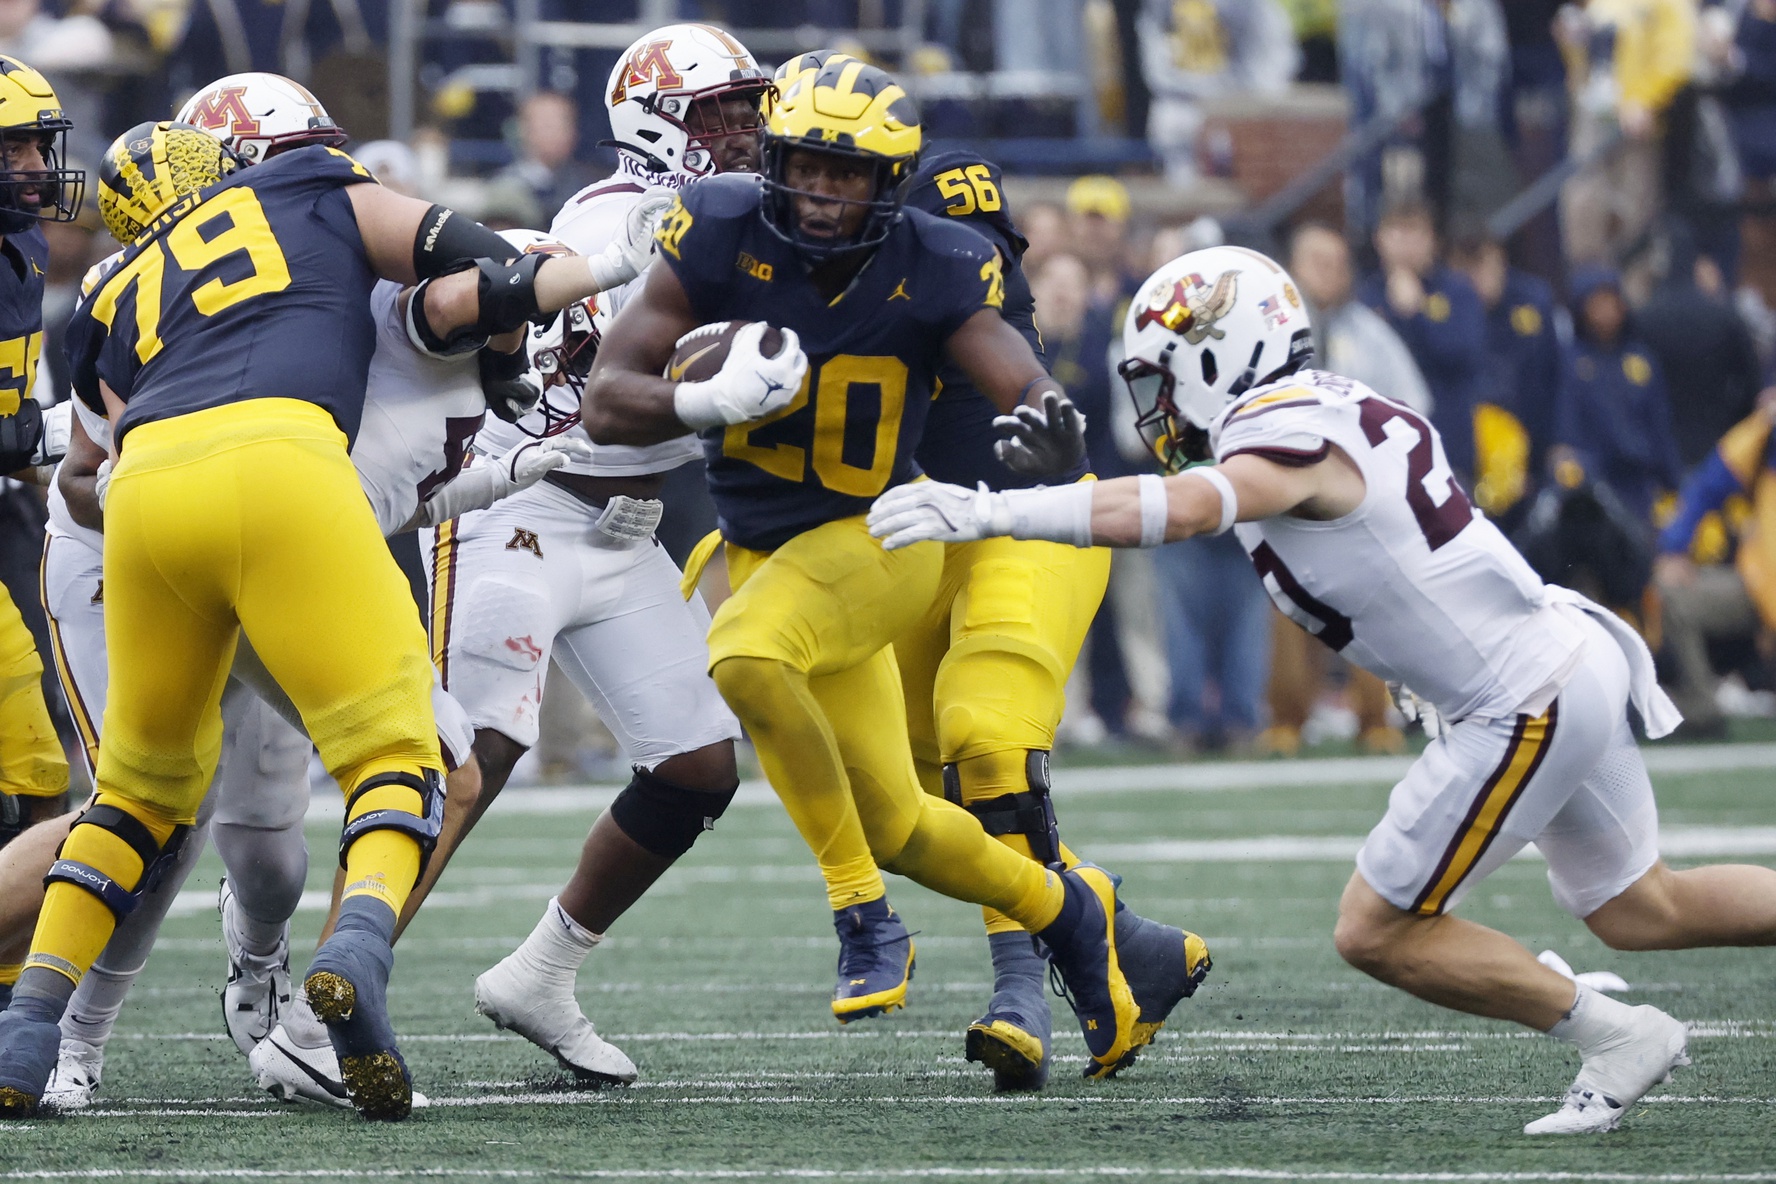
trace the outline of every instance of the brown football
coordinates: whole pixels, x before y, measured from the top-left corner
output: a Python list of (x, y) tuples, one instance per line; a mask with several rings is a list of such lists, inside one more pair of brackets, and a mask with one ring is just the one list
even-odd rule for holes
[[(726, 362), (735, 334), (754, 322), (728, 321), (708, 324), (693, 330), (680, 339), (664, 371), (664, 376), (673, 381), (701, 381), (713, 377)], [(779, 329), (767, 325), (760, 344), (761, 353), (773, 358), (782, 349), (783, 339)]]

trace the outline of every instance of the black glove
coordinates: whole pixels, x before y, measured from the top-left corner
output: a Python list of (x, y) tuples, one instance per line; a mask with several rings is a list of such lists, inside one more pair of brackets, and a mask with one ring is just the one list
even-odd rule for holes
[(17, 413), (0, 417), (0, 475), (8, 474), (32, 465), (41, 445), (44, 432), (43, 409), (35, 399), (21, 395)]
[(528, 352), (522, 346), (516, 352), (505, 353), (489, 348), (482, 349), (477, 356), (481, 384), (489, 411), (504, 422), (515, 422), (534, 407), (541, 397), (541, 389), (530, 372)]
[(1035, 476), (1056, 476), (1065, 474), (1077, 467), (1085, 457), (1084, 417), (1063, 393), (1051, 391), (1044, 394), (1042, 411), (1025, 404), (1017, 407), (1013, 414), (996, 417), (993, 422), (1001, 437), (995, 444), (995, 455), (1007, 467), (1018, 473)]

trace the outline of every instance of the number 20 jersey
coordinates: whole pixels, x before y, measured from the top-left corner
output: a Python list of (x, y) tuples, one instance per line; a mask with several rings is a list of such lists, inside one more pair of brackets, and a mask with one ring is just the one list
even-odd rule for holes
[(127, 247), (120, 262), (80, 303), (68, 329), (67, 354), (75, 393), (101, 415), (100, 378), (128, 405), (115, 428), (120, 443), (134, 425), (246, 400), (271, 397), (304, 400), (326, 409), (349, 440), (356, 437), (375, 334), (368, 298), (375, 279), (344, 186), (375, 182), (370, 173), (342, 152), (318, 146), (293, 150), (239, 171), (175, 205), (173, 213)]
[(764, 419), (703, 433), (709, 484), (724, 539), (751, 550), (769, 551), (817, 525), (865, 513), (881, 491), (911, 479), (917, 470), (913, 462), (949, 337), (977, 311), (1003, 305), (1003, 278), (995, 249), (974, 230), (909, 208), (844, 292), (831, 300), (818, 293), (797, 251), (763, 223), (759, 210), (763, 187), (753, 176), (727, 173), (689, 185), (664, 215), (656, 237), (661, 257), (677, 276), (699, 321), (760, 320), (796, 331), (810, 364), (801, 391), (788, 407)]
[(1433, 704), (1446, 719), (1506, 717), (1554, 696), (1582, 656), (1583, 634), (1572, 618), (1548, 603), (1544, 583), (1493, 524), (1475, 511), (1452, 475), (1439, 437), (1423, 417), (1351, 380), (1325, 372), (1306, 371), (1248, 393), (1226, 408), (1209, 429), (1217, 463), (1250, 453), (1283, 465), (1311, 465), (1339, 447), (1360, 470), (1368, 490), (1356, 511), (1335, 520), (1315, 521), (1283, 514), (1235, 528), (1270, 596), (1283, 613), (1356, 664), (1386, 680), (1402, 683)]

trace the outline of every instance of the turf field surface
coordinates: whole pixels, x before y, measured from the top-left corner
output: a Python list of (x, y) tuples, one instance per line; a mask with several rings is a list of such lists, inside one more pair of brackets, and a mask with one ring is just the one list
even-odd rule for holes
[[(840, 1030), (826, 1010), (835, 946), (818, 878), (805, 849), (765, 789), (747, 789), (721, 824), (617, 928), (582, 973), (580, 999), (603, 1033), (638, 1061), (643, 1079), (629, 1090), (579, 1091), (540, 1053), (473, 1014), (472, 979), (527, 933), (572, 863), (605, 789), (511, 791), (469, 841), (400, 948), (391, 997), (406, 1056), (432, 1105), (403, 1125), (371, 1126), (344, 1112), (276, 1103), (258, 1091), (222, 1028), (218, 995), (225, 965), (212, 900), (220, 865), (206, 854), (118, 1028), (97, 1106), (85, 1114), (0, 1126), (0, 1180), (601, 1179), (913, 1180), (1286, 1179), (1421, 1181), (1776, 1181), (1776, 953), (1756, 950), (1617, 955), (1552, 905), (1540, 863), (1519, 858), (1472, 893), (1462, 913), (1565, 955), (1579, 970), (1614, 969), (1630, 982), (1629, 1002), (1652, 1002), (1695, 1024), (1692, 1067), (1636, 1107), (1619, 1133), (1572, 1140), (1527, 1140), (1520, 1125), (1550, 1110), (1578, 1066), (1569, 1049), (1540, 1036), (1424, 1006), (1343, 966), (1329, 942), (1336, 902), (1361, 837), (1382, 811), (1398, 760), (1060, 769), (1057, 794), (1068, 841), (1125, 875), (1125, 896), (1139, 910), (1205, 934), (1216, 958), (1211, 978), (1132, 1071), (1107, 1084), (1078, 1080), (1084, 1049), (1060, 1000), (1056, 1079), (1041, 1097), (995, 1098), (986, 1075), (961, 1059), (961, 1032), (986, 1001), (991, 977), (977, 911), (891, 879), (891, 898), (917, 931), (918, 969), (908, 1010)], [(1679, 865), (1725, 858), (1776, 865), (1775, 746), (1741, 744), (1652, 750), (1668, 855)], [(297, 919), (298, 963), (313, 949), (336, 833), (337, 804), (320, 800), (311, 822), (312, 891)]]

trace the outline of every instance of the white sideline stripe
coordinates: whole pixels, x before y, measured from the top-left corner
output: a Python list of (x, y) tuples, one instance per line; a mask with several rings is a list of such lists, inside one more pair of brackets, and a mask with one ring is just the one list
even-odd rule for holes
[[(1208, 792), (1395, 782), (1411, 767), (1414, 757), (1394, 756), (1210, 763), (1190, 763), (1058, 769), (1055, 794), (1060, 798), (1135, 791)], [(1645, 748), (1642, 752), (1649, 771), (1655, 776), (1760, 770), (1776, 767), (1776, 743), (1729, 743)], [(614, 799), (621, 786), (566, 785), (555, 787), (513, 787), (499, 794), (494, 810), (505, 815), (584, 814), (588, 822)], [(343, 799), (329, 787), (313, 792), (308, 817), (314, 821), (336, 820), (343, 816)], [(764, 781), (743, 781), (733, 806), (775, 806), (779, 800)]]
[(1024, 1179), (1069, 1180), (1088, 1178), (1127, 1179), (1237, 1179), (1373, 1182), (1380, 1184), (1539, 1184), (1765, 1184), (1776, 1179), (1776, 1173), (1642, 1173), (1553, 1171), (1543, 1172), (1391, 1172), (1309, 1171), (1232, 1166), (1226, 1167), (1089, 1166), (1058, 1168), (932, 1166), (913, 1168), (827, 1169), (815, 1168), (745, 1169), (697, 1168), (663, 1169), (493, 1169), (434, 1167), (379, 1169), (268, 1169), (234, 1168), (14, 1170), (0, 1172), (0, 1179), (40, 1180), (155, 1179), (394, 1179), (417, 1178), (644, 1180), (747, 1180)]
[[(1093, 856), (1114, 863), (1350, 862), (1363, 844), (1363, 836), (1272, 835), (1240, 838), (1193, 840), (1161, 839), (1135, 843), (1100, 843), (1093, 846)], [(1776, 827), (1738, 826), (1677, 826), (1661, 829), (1660, 854), (1674, 858), (1707, 858), (1776, 855)], [(521, 901), (546, 901), (560, 890), (559, 879), (445, 889), (430, 894), (424, 906), (429, 911), (481, 909)], [(812, 883), (818, 880), (817, 868), (811, 864), (714, 865), (681, 869), (673, 874), (680, 883)], [(193, 916), (215, 911), (215, 893), (208, 890), (180, 891), (169, 909), (169, 917)], [(325, 912), (330, 904), (330, 893), (310, 890), (300, 896), (297, 912)], [(1539, 853), (1532, 844), (1518, 853), (1516, 859), (1539, 860)]]

